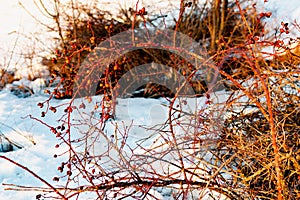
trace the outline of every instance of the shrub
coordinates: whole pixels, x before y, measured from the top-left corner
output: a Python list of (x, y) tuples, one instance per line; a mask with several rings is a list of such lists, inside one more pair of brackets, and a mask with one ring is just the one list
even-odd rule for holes
[(4, 69), (0, 68), (0, 90), (1, 90), (6, 86), (4, 85), (9, 84), (18, 79), (15, 78), (15, 75), (13, 71), (8, 71)]
[[(141, 15), (142, 9), (134, 12), (131, 8), (128, 10), (121, 10), (118, 19), (123, 19), (123, 22), (117, 20), (108, 13), (95, 8), (93, 11), (82, 6), (73, 8), (75, 13), (80, 13), (79, 17), (75, 20), (70, 14), (64, 13), (63, 18), (68, 25), (66, 29), (58, 27), (61, 42), (55, 51), (55, 55), (50, 63), (45, 57), (43, 63), (49, 66), (50, 71), (53, 77), (62, 77), (62, 88), (58, 90), (54, 96), (58, 98), (72, 97), (74, 78), (77, 74), (78, 68), (90, 51), (102, 41), (109, 37), (127, 30), (133, 27), (141, 27), (144, 22), (152, 21), (150, 17), (146, 18), (147, 15)], [(244, 9), (248, 9), (247, 15), (243, 16), (237, 11), (238, 8), (235, 3), (225, 0), (220, 4), (211, 2), (210, 5), (194, 4), (187, 4), (183, 6), (182, 15), (176, 22), (176, 26), (169, 25), (169, 29), (177, 30), (191, 37), (197, 41), (213, 55), (219, 55), (214, 58), (216, 62), (220, 62), (219, 58), (226, 57), (230, 58), (230, 56), (224, 54), (226, 50), (243, 44), (248, 40), (252, 41), (254, 37), (263, 34), (263, 26), (260, 21), (264, 17), (259, 17), (256, 13), (256, 9), (249, 6)], [(100, 75), (97, 94), (102, 94), (114, 86), (119, 78), (134, 67), (146, 63), (155, 62), (172, 66), (182, 74), (187, 77), (196, 68), (173, 53), (150, 49), (146, 49), (132, 51), (110, 64), (108, 69), (109, 83), (105, 83), (105, 78), (106, 74)], [(245, 76), (250, 71), (246, 66), (238, 64), (243, 62), (238, 59), (225, 60), (228, 64), (223, 65), (224, 70), (231, 71), (235, 69), (242, 71)], [(237, 23), (244, 16), (247, 23)], [(202, 91), (194, 88), (196, 93)], [(251, 27), (251, 34), (247, 31)], [(223, 52), (220, 56), (218, 52)]]

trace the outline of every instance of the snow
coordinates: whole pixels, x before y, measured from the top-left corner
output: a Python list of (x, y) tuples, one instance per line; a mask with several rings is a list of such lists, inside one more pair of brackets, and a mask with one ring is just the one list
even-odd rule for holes
[[(25, 117), (30, 113), (37, 115), (39, 111), (36, 107), (37, 102), (44, 100), (44, 96), (36, 96), (25, 100), (17, 97), (11, 94), (7, 91), (2, 91), (0, 94), (0, 108), (1, 112), (0, 121), (1, 122), (0, 127), (1, 132), (7, 137), (21, 144), (24, 148), (14, 151), (2, 154), (31, 169), (41, 176), (53, 176), (57, 173), (55, 165), (57, 161), (53, 160), (53, 151), (49, 151), (54, 145), (55, 141), (55, 137), (49, 134), (49, 130), (43, 126)], [(39, 181), (32, 178), (32, 176), (20, 168), (8, 162), (1, 159), (0, 166), (0, 179), (2, 183), (23, 184), (28, 184), (32, 185), (36, 184), (40, 185)], [(11, 191), (3, 192), (3, 186), (1, 186), (0, 199), (33, 199), (32, 193), (21, 193), (21, 194)], [(47, 166), (46, 171), (44, 167), (47, 162)]]
[[(45, 95), (37, 94), (24, 99), (11, 94), (8, 89), (0, 92), (0, 130), (5, 136), (24, 147), (14, 151), (0, 154), (9, 158), (32, 170), (37, 174), (52, 184), (56, 185), (52, 178), (60, 175), (57, 169), (60, 163), (64, 161), (64, 156), (54, 158), (53, 156), (65, 150), (54, 148), (59, 142), (54, 134), (50, 132), (49, 128), (41, 124), (34, 120), (30, 119), (29, 114), (55, 127), (59, 125), (58, 116), (62, 116), (65, 107), (58, 108), (56, 113), (49, 113), (42, 119), (41, 113), (44, 109), (37, 106), (37, 102), (43, 102), (47, 98)], [(142, 154), (142, 151), (137, 149), (137, 144), (141, 144), (146, 148), (160, 143), (153, 144), (153, 141), (158, 141), (159, 135), (152, 133), (152, 137), (147, 135), (151, 135), (151, 131), (147, 131), (142, 127), (162, 126), (167, 119), (168, 101), (165, 99), (152, 99), (136, 98), (132, 99), (118, 99), (118, 103), (116, 113), (117, 117), (115, 121), (106, 122), (105, 131), (108, 135), (114, 134), (117, 123), (120, 130), (125, 130), (131, 127), (128, 133), (127, 143), (132, 148)], [(12, 164), (5, 160), (0, 159), (0, 182), (19, 185), (46, 187), (41, 182), (24, 170)], [(10, 186), (0, 185), (0, 199), (16, 199), (20, 200), (24, 199), (34, 199), (38, 192), (17, 192), (3, 189)], [(99, 155), (101, 152), (105, 152), (108, 145), (102, 142), (95, 146), (96, 151), (94, 153)], [(163, 190), (159, 193), (155, 190), (149, 191), (160, 199), (164, 199), (162, 195), (167, 195), (167, 190)], [(94, 103), (100, 101), (102, 97), (93, 97), (92, 103), (87, 105), (86, 110), (93, 110)], [(51, 100), (51, 106), (67, 104), (70, 100)], [(187, 111), (194, 112), (192, 108), (195, 104), (195, 100), (188, 100), (187, 105), (193, 105), (189, 108), (182, 108)], [(73, 105), (77, 106), (86, 101), (83, 99), (76, 99)], [(80, 115), (75, 115), (73, 119), (79, 119)], [(204, 102), (202, 99), (198, 99), (200, 104)], [(93, 116), (99, 116), (96, 110)], [(176, 127), (179, 131), (183, 126)], [(144, 141), (145, 136), (150, 139)], [(122, 134), (115, 137), (121, 138)], [(81, 127), (81, 131), (84, 131), (84, 127)], [(124, 153), (128, 156), (130, 152)], [(125, 151), (130, 150), (125, 147)], [(204, 194), (209, 193), (207, 190)]]

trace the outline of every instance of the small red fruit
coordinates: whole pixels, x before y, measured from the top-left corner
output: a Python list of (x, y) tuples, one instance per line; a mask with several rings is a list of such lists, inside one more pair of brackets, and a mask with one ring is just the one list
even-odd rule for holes
[(60, 166), (56, 169), (61, 172), (63, 171), (63, 168)]
[(260, 16), (261, 18), (265, 16), (265, 13), (260, 13)]
[(265, 16), (268, 18), (270, 18), (272, 14), (272, 12), (268, 12), (264, 14), (266, 15)]
[(72, 175), (72, 172), (71, 171), (67, 171), (67, 175), (70, 176)]
[(205, 104), (210, 105), (212, 102), (210, 100), (206, 100)]
[(142, 15), (143, 15), (145, 11), (145, 7), (144, 7), (138, 12)]
[(36, 104), (41, 108), (43, 108), (43, 103), (38, 102), (40, 103)]
[(57, 64), (57, 59), (55, 58), (53, 58), (51, 59), (52, 63)]
[(49, 109), (53, 112), (55, 113), (57, 111), (56, 108), (51, 106)]

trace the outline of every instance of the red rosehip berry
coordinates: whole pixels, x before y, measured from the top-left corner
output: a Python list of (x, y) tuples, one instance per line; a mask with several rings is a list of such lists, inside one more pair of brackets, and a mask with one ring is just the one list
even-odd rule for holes
[(72, 175), (72, 173), (69, 169), (69, 171), (67, 171), (67, 175), (70, 176)]
[(57, 109), (56, 111), (56, 108), (51, 106), (49, 109), (53, 112), (56, 113)]
[(43, 108), (43, 103), (39, 102), (37, 105), (41, 108)]
[(266, 15), (265, 16), (268, 18), (270, 18), (272, 14), (272, 12), (268, 12), (264, 14)]

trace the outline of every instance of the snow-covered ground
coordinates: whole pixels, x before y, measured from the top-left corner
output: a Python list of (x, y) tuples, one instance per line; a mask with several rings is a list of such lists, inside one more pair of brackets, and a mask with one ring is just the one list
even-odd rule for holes
[[(38, 121), (30, 119), (31, 115), (54, 127), (56, 127), (62, 123), (57, 120), (63, 115), (66, 106), (57, 109), (56, 113), (49, 112), (45, 117), (41, 117), (41, 112), (45, 110), (45, 107), (41, 108), (36, 103), (45, 101), (48, 97), (40, 93), (27, 98), (18, 98), (7, 89), (0, 92), (0, 134), (9, 139), (19, 147), (23, 147), (20, 149), (14, 146), (14, 151), (0, 154), (9, 158), (30, 169), (53, 185), (58, 185), (51, 178), (61, 175), (56, 168), (65, 160), (64, 156), (54, 158), (54, 154), (59, 154), (65, 149), (54, 147), (60, 142), (51, 132), (48, 127), (41, 124)], [(152, 142), (159, 139), (156, 134), (150, 130), (146, 130), (140, 126), (151, 127), (164, 124), (167, 119), (168, 103), (167, 99), (153, 99), (136, 98), (132, 99), (118, 99), (116, 120), (107, 122), (105, 132), (109, 135), (114, 134), (117, 123), (120, 129), (127, 127), (131, 127), (128, 133), (127, 144), (133, 149), (137, 148), (137, 144), (141, 144), (143, 148), (147, 148), (154, 144)], [(29, 186), (45, 186), (40, 181), (24, 170), (6, 160), (0, 159), (0, 180), (1, 184), (11, 184)], [(34, 199), (38, 192), (20, 192), (5, 190), (3, 189), (11, 187), (6, 185), (0, 185), (0, 199), (16, 199), (20, 200)], [(186, 107), (181, 107), (184, 111), (193, 113), (195, 110), (195, 105), (200, 108), (206, 102), (201, 98), (196, 99), (190, 99)], [(92, 103), (85, 108), (87, 112), (94, 111), (93, 115), (96, 117), (100, 115), (94, 109), (95, 103), (101, 101), (101, 96), (93, 97)], [(70, 100), (51, 100), (51, 106), (67, 104)], [(99, 153), (107, 149), (107, 144), (103, 143), (99, 143), (97, 151)], [(76, 99), (73, 105), (78, 107), (83, 102), (87, 102), (83, 99)], [(164, 199), (158, 191), (152, 191), (158, 199)], [(153, 137), (145, 142), (140, 142), (144, 139)], [(74, 119), (79, 118), (82, 116), (74, 116)], [(88, 196), (80, 198), (88, 199)], [(206, 198), (209, 199), (208, 192)], [(2, 137), (3, 141), (6, 139)]]

